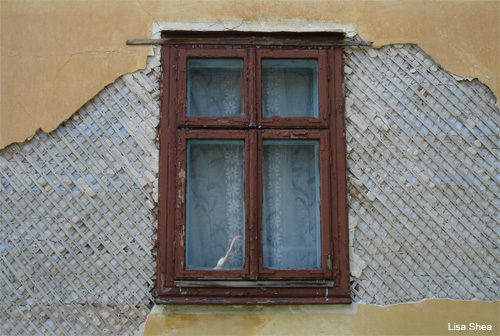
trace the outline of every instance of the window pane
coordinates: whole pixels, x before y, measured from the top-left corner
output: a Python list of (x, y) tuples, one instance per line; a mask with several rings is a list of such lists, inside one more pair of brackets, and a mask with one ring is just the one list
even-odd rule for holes
[(262, 106), (264, 118), (275, 116), (284, 117), (314, 117), (318, 118), (319, 114), (318, 109), (318, 70), (317, 61), (313, 60), (262, 60), (262, 95), (263, 99)]
[(244, 141), (203, 140), (192, 140), (188, 142), (187, 165), (187, 172), (188, 176), (187, 187), (186, 242), (186, 269), (244, 269)]
[(187, 117), (196, 117), (200, 116), (211, 117), (234, 117), (243, 116), (243, 60), (235, 59), (192, 59), (188, 61), (188, 77), (187, 82), (188, 86), (187, 99)]
[(263, 267), (273, 269), (304, 269), (321, 268), (320, 223), (319, 207), (320, 203), (318, 161), (318, 141), (264, 141), (263, 160)]

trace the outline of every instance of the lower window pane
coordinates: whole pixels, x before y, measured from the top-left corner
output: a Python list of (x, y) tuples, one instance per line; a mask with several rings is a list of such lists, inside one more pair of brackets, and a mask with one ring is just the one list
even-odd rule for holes
[(263, 162), (263, 267), (269, 269), (306, 269), (321, 268), (320, 226), (319, 203), (320, 205), (318, 159), (318, 141), (271, 141), (264, 141)]
[(187, 170), (188, 178), (187, 182), (186, 241), (186, 269), (197, 269), (208, 270), (212, 269), (239, 270), (244, 269), (244, 159), (244, 141), (204, 140), (192, 140), (188, 142), (187, 163)]

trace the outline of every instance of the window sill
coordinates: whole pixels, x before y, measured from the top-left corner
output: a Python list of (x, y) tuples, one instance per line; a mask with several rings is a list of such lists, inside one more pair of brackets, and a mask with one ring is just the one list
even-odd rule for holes
[(282, 297), (278, 298), (274, 297), (160, 297), (155, 300), (155, 304), (162, 304), (211, 305), (265, 305), (263, 306), (272, 305), (306, 305), (329, 304), (349, 304), (353, 301), (348, 297)]
[(297, 288), (308, 287), (317, 287), (321, 288), (334, 286), (334, 281), (264, 281), (226, 281), (222, 280), (220, 281), (175, 281), (174, 283), (176, 287), (218, 287), (241, 288), (252, 288), (256, 287), (264, 289), (268, 287), (289, 287)]

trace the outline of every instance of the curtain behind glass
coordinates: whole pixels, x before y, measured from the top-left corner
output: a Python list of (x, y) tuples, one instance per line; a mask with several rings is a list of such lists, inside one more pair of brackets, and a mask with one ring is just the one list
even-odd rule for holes
[(188, 78), (187, 117), (234, 117), (243, 116), (243, 60), (237, 59), (192, 59), (188, 61)]
[(188, 175), (187, 192), (186, 237), (186, 269), (244, 269), (244, 185), (244, 141), (203, 140), (190, 140), (188, 144), (188, 154), (187, 171)]
[(262, 60), (262, 103), (263, 117), (268, 118), (273, 116), (284, 117), (313, 117), (318, 118), (319, 114), (318, 105), (318, 69), (316, 60), (301, 60), (297, 59), (289, 60), (282, 59), (278, 60)]
[(265, 141), (263, 156), (263, 267), (273, 269), (311, 269), (320, 267), (321, 259), (319, 206), (320, 202), (317, 141), (287, 141)]

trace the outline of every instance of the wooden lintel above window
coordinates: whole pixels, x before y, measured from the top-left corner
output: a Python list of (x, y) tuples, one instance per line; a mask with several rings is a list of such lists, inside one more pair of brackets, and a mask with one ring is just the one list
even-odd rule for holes
[(331, 47), (354, 46), (371, 46), (373, 42), (354, 40), (348, 40), (344, 39), (344, 34), (340, 33), (280, 33), (274, 34), (271, 38), (268, 34), (260, 33), (240, 32), (198, 33), (194, 34), (191, 32), (170, 32), (162, 34), (161, 39), (133, 39), (127, 40), (127, 45), (225, 45), (268, 46), (297, 47)]

